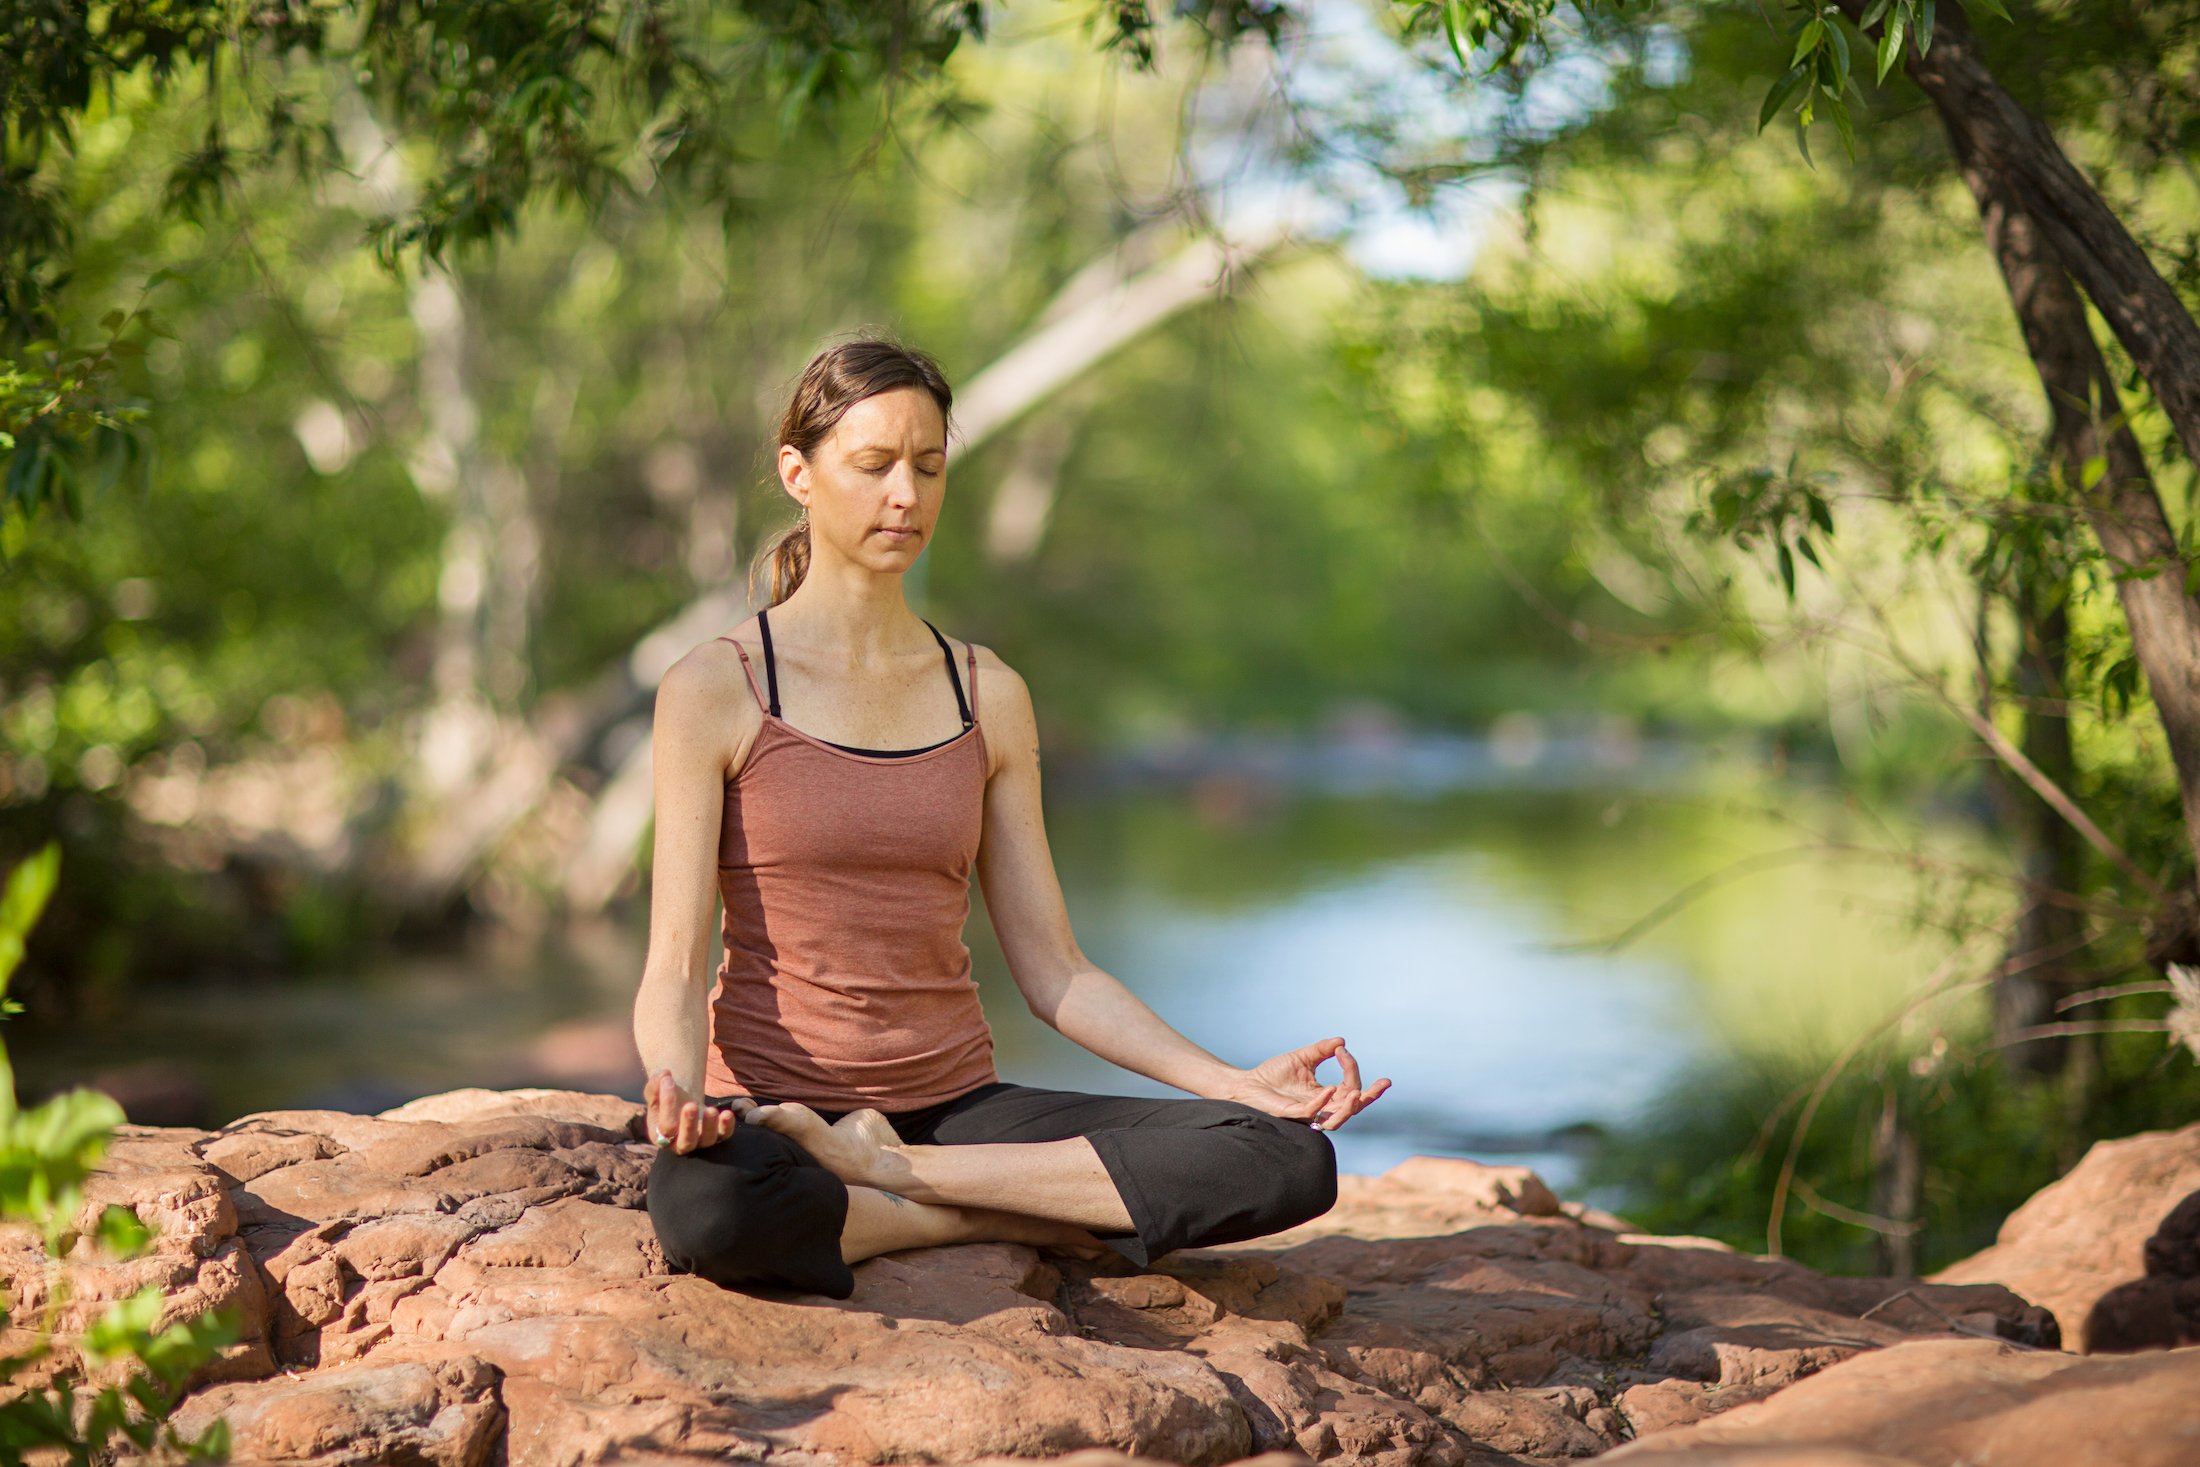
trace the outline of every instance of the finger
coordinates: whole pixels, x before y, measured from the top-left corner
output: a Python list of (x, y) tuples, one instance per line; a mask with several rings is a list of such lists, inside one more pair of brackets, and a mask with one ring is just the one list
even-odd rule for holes
[(1387, 1077), (1379, 1079), (1361, 1093), (1356, 1110), (1363, 1110), (1391, 1087), (1391, 1080)]
[(1290, 1052), (1290, 1056), (1293, 1060), (1316, 1066), (1345, 1043), (1341, 1036), (1328, 1039), (1317, 1041)]
[(1356, 1115), (1367, 1108), (1372, 1102), (1377, 1092), (1364, 1091), (1357, 1097), (1350, 1115)]
[(1332, 1084), (1325, 1087), (1313, 1097), (1312, 1103), (1300, 1114), (1311, 1119), (1318, 1119), (1325, 1107), (1333, 1103), (1338, 1087)]
[(734, 1114), (730, 1106), (710, 1106), (708, 1113), (710, 1120), (705, 1145), (716, 1145), (728, 1138), (733, 1132), (735, 1124)]
[(1360, 1070), (1355, 1059), (1344, 1046), (1344, 1042), (1340, 1038), (1337, 1042), (1336, 1057), (1342, 1069), (1342, 1078), (1345, 1085), (1356, 1091), (1360, 1088), (1361, 1082)]
[(671, 1139), (677, 1135), (680, 1107), (685, 1095), (669, 1070), (661, 1071), (656, 1098), (652, 1111), (652, 1118), (658, 1134)]
[(1348, 1088), (1340, 1092), (1333, 1107), (1329, 1123), (1324, 1129), (1335, 1130), (1353, 1113), (1360, 1092), (1356, 1089)]
[(693, 1150), (700, 1138), (701, 1128), (700, 1106), (693, 1101), (688, 1101), (680, 1107), (676, 1145), (683, 1151)]
[(672, 1134), (672, 1117), (667, 1104), (665, 1091), (670, 1077), (670, 1071), (660, 1071), (651, 1080), (645, 1096), (647, 1128), (650, 1140), (668, 1145)]

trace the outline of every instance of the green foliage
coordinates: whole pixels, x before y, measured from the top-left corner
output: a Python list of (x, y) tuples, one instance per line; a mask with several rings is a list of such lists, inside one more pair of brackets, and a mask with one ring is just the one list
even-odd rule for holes
[[(2090, 1084), (2017, 1076), (1952, 1036), (1950, 1043), (1888, 1043), (1869, 1051), (1830, 1085), (1799, 1145), (1795, 1139), (1804, 1100), (1823, 1072), (1800, 1061), (1728, 1060), (1680, 1082), (1653, 1113), (1600, 1139), (1584, 1180), (1632, 1222), (1653, 1232), (1709, 1235), (1751, 1252), (1764, 1251), (1782, 1173), (1793, 1147), (1794, 1165), (1780, 1231), (1781, 1252), (1824, 1271), (1859, 1275), (1886, 1267), (1875, 1222), (1913, 1222), (1917, 1271), (1927, 1274), (1991, 1243), (2001, 1218), (2070, 1168), (2092, 1142), (2155, 1127), (2200, 1105), (2200, 1068), (2154, 1033), (2119, 1033), (2101, 1037), (2098, 1075)], [(1883, 1219), (1875, 1214), (1876, 1134), (1889, 1108), (1916, 1140), (1922, 1171), (1915, 1218)], [(2160, 1008), (2159, 999), (2134, 998), (2087, 1011), (2111, 1018), (2139, 1019)]]
[[(184, 1438), (167, 1419), (191, 1372), (239, 1336), (235, 1310), (218, 1311), (160, 1327), (165, 1297), (159, 1284), (149, 1284), (105, 1309), (74, 1342), (86, 1371), (121, 1365), (123, 1378), (81, 1397), (74, 1371), (60, 1371), (46, 1384), (22, 1389), (0, 1404), (0, 1467), (17, 1467), (33, 1449), (59, 1450), (71, 1464), (111, 1460), (118, 1436), (139, 1454), (186, 1460), (227, 1460), (228, 1423), (218, 1420), (196, 1438)], [(28, 1351), (0, 1358), (0, 1387), (52, 1352), (53, 1324), (69, 1295), (66, 1258), (77, 1245), (83, 1186), (125, 1116), (112, 1099), (88, 1088), (70, 1091), (27, 1111), (18, 1109), (4, 1044), (0, 1044), (0, 1220), (27, 1222), (39, 1231), (57, 1270), (46, 1313), (34, 1326)], [(9, 1012), (5, 992), (24, 951), (23, 940), (57, 884), (59, 847), (49, 844), (11, 871), (0, 897), (0, 1018)], [(140, 1256), (151, 1244), (155, 1234), (127, 1207), (112, 1203), (101, 1211), (89, 1242), (115, 1260)]]
[[(1833, 121), (1851, 161), (1856, 161), (1856, 135), (1847, 102), (1866, 100), (1854, 77), (1851, 44), (1840, 7), (1825, 0), (1784, 0), (1785, 35), (1791, 39), (1780, 74), (1766, 91), (1756, 120), (1759, 132), (1793, 104), (1798, 149), (1807, 164), (1811, 163), (1807, 132), (1821, 105)], [(1462, 72), (1476, 71), (1474, 52), (1493, 45), (1485, 69), (1492, 72), (1512, 67), (1524, 50), (1550, 44), (1547, 35), (1555, 0), (1396, 0), (1407, 36), (1441, 31)], [(1910, 41), (1919, 56), (1929, 51), (1935, 23), (1936, 0), (1871, 0), (1854, 28), (1865, 41), (1876, 26), (1875, 82), (1882, 85)], [(1608, 11), (1618, 19), (1650, 19), (1661, 9), (1653, 0), (1607, 0), (1601, 5), (1580, 7), (1585, 11)], [(2005, 23), (2011, 18), (1998, 0), (1970, 0)]]
[[(1279, 45), (1295, 19), (1291, 6), (1281, 0), (1176, 0), (1172, 13), (1197, 25), (1211, 44), (1226, 47), (1245, 36), (1257, 32), (1269, 46)], [(1093, 0), (1083, 25), (1087, 34), (1096, 34), (1101, 51), (1126, 56), (1139, 71), (1152, 71), (1158, 59), (1155, 21), (1148, 0)]]
[(1747, 552), (1761, 539), (1773, 547), (1778, 573), (1789, 601), (1795, 598), (1797, 555), (1816, 567), (1822, 564), (1810, 536), (1818, 533), (1822, 542), (1832, 537), (1834, 525), (1826, 492), (1838, 477), (1826, 471), (1797, 476), (1797, 454), (1790, 454), (1784, 473), (1757, 466), (1715, 478), (1709, 486), (1704, 507), (1690, 514), (1689, 528), (1697, 534), (1726, 538)]
[(80, 480), (109, 483), (141, 455), (135, 430), (147, 409), (120, 387), (122, 359), (143, 349), (144, 318), (134, 311), (103, 324), (104, 340), (72, 329), (65, 310), (84, 213), (52, 184), (59, 157), (73, 151), (86, 125), (137, 94), (179, 103), (184, 145), (166, 166), (159, 206), (168, 219), (207, 222), (242, 205), (254, 180), (351, 181), (360, 171), (347, 153), (346, 116), (364, 109), (405, 159), (426, 162), (410, 198), (371, 221), (365, 233), (388, 270), (511, 238), (530, 201), (565, 201), (596, 215), (660, 187), (737, 208), (757, 154), (738, 140), (750, 114), (775, 116), (782, 138), (798, 127), (834, 128), (865, 98), (903, 83), (931, 83), (964, 36), (983, 37), (985, 8), (974, 0), (765, 0), (697, 9), (662, 0), (490, 0), (238, 5), (138, 0), (81, 5), (32, 0), (0, 18), (0, 254), (0, 463), (7, 465), (0, 514), (27, 518), (49, 501), (81, 514)]
[[(6, 471), (0, 479), (0, 565), (21, 549), (28, 522), (45, 502), (56, 503), (75, 520), (84, 518), (86, 480), (96, 496), (110, 488), (133, 466), (148, 471), (151, 460), (137, 428), (149, 411), (143, 399), (116, 392), (123, 363), (143, 357), (149, 337), (165, 334), (140, 295), (135, 308), (109, 310), (99, 323), (104, 336), (92, 345), (67, 348), (50, 339), (25, 343), (13, 361), (0, 356), (0, 455)], [(146, 282), (146, 293), (171, 273), (160, 270)]]

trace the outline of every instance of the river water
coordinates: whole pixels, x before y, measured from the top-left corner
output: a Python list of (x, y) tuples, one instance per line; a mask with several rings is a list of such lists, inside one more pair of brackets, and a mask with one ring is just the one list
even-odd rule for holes
[[(1565, 760), (1416, 744), (1387, 751), (1236, 751), (1050, 776), (1048, 826), (1074, 927), (1084, 951), (1192, 1039), (1234, 1064), (1342, 1034), (1368, 1080), (1387, 1075), (1393, 1088), (1334, 1135), (1343, 1169), (1372, 1175), (1417, 1152), (1531, 1164), (1564, 1190), (1594, 1129), (1628, 1122), (1699, 1067), (1750, 1049), (1820, 1046), (1892, 1003), (1929, 956), (1903, 911), (1910, 878), (1852, 850), (1855, 820), (1806, 785), (1689, 758), (1589, 751)], [(189, 1097), (181, 1120), (212, 1125), (255, 1110), (322, 1106), (369, 1111), (456, 1086), (545, 1084), (639, 1095), (629, 1016), (645, 940), (639, 911), (537, 943), (413, 958), (338, 977), (145, 993), (78, 1035), (10, 1036), (26, 1099), (99, 1075)], [(1181, 1093), (1098, 1060), (1031, 1017), (1016, 991), (978, 902), (968, 935), (1003, 1079), (1128, 1095)], [(1616, 948), (1605, 941), (1671, 902), (1669, 915)]]

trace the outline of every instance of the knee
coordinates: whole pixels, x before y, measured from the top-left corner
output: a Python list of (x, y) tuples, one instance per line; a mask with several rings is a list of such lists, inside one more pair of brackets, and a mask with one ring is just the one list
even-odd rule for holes
[(681, 1154), (665, 1151), (656, 1156), (646, 1184), (646, 1210), (667, 1260), (677, 1271), (713, 1274), (724, 1271), (718, 1265), (753, 1253), (767, 1220), (762, 1218), (755, 1170), (695, 1153)]
[(693, 1273), (730, 1288), (754, 1284), (785, 1284), (829, 1293), (841, 1287), (845, 1270), (839, 1261), (837, 1221), (845, 1216), (845, 1189), (832, 1174), (801, 1156), (787, 1139), (762, 1128), (743, 1128), (727, 1141), (689, 1153), (659, 1152), (646, 1184), (645, 1207), (668, 1264), (677, 1272)]
[(1329, 1135), (1303, 1122), (1274, 1117), (1279, 1135), (1278, 1146), (1281, 1154), (1275, 1168), (1274, 1231), (1292, 1227), (1327, 1213), (1335, 1204), (1338, 1196), (1338, 1170), (1334, 1144)]
[(1281, 1231), (1325, 1214), (1335, 1205), (1338, 1193), (1338, 1172), (1334, 1145), (1329, 1136), (1305, 1122), (1249, 1110), (1247, 1128), (1255, 1149), (1255, 1173), (1261, 1180), (1255, 1214), (1261, 1234)]

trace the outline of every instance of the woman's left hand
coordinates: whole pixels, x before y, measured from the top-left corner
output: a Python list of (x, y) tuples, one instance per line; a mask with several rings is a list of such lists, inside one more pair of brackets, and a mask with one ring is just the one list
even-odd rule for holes
[[(1332, 1037), (1276, 1056), (1244, 1072), (1239, 1084), (1225, 1097), (1284, 1118), (1309, 1120), (1318, 1129), (1332, 1132), (1390, 1088), (1391, 1080), (1381, 1077), (1363, 1088), (1359, 1068), (1342, 1037)], [(1334, 1055), (1342, 1068), (1341, 1082), (1326, 1085), (1315, 1076), (1316, 1066)]]

